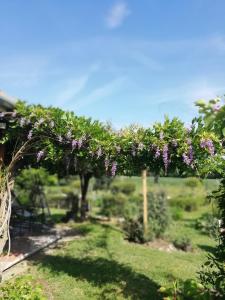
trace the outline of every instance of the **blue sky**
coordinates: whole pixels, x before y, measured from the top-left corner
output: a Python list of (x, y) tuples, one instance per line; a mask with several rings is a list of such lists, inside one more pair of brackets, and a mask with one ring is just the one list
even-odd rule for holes
[(26, 100), (31, 103), (40, 103), (44, 105), (56, 105), (68, 110), (74, 110), (77, 114), (89, 116), (104, 121), (110, 121), (117, 127), (137, 123), (147, 126), (157, 120), (163, 120), (165, 114), (179, 117), (188, 123), (196, 113), (193, 102), (200, 98), (208, 99), (225, 93), (225, 0), (169, 0), (64, 0), (23, 0), (0, 0), (0, 71), (0, 88), (13, 96)]

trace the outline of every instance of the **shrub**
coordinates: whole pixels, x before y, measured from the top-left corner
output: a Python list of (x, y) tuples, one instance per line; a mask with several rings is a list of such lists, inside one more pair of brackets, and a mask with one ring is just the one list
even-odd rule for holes
[(149, 226), (150, 230), (154, 237), (162, 237), (169, 224), (170, 219), (169, 218), (169, 212), (167, 202), (166, 194), (163, 192), (154, 193), (150, 192), (152, 193), (148, 193), (148, 212)]
[(212, 237), (217, 237), (219, 233), (218, 219), (212, 214), (208, 213), (204, 213), (201, 218), (197, 219), (195, 223), (195, 228), (199, 230), (204, 234), (206, 234)]
[(144, 233), (143, 218), (142, 211), (138, 218), (131, 218), (125, 221), (124, 228), (127, 239), (131, 241), (139, 243), (143, 243), (151, 240), (155, 238), (162, 237), (169, 224), (169, 214), (168, 210), (166, 197), (163, 191), (155, 194), (151, 193), (148, 194), (148, 226), (147, 233)]
[(183, 210), (181, 208), (177, 207), (171, 207), (170, 210), (171, 215), (173, 220), (177, 221), (182, 219), (183, 217)]
[(109, 189), (110, 186), (113, 180), (114, 180), (113, 177), (107, 176), (102, 176), (97, 178), (96, 178), (93, 186), (93, 190), (105, 190)]
[(189, 238), (185, 236), (181, 237), (180, 237), (174, 240), (173, 243), (176, 248), (184, 251), (191, 251), (192, 249), (191, 241), (190, 238)]
[(208, 300), (212, 299), (212, 298), (208, 290), (205, 289), (204, 286), (197, 281), (193, 279), (188, 279), (183, 282), (178, 284), (177, 282), (173, 282), (172, 284), (166, 287), (163, 287), (163, 286), (159, 289), (159, 293), (163, 296), (163, 299), (172, 300), (172, 299), (177, 300)]
[(28, 205), (31, 199), (31, 195), (33, 190), (38, 186), (42, 190), (44, 186), (51, 185), (56, 185), (58, 181), (57, 177), (53, 175), (51, 175), (43, 168), (39, 168), (37, 169), (33, 168), (29, 168), (21, 171), (19, 175), (16, 177), (15, 184), (15, 188), (16, 194), (21, 204)]
[(0, 293), (0, 299), (3, 300), (47, 300), (47, 298), (43, 296), (43, 293), (41, 287), (36, 285), (35, 287), (33, 283), (32, 282), (32, 277), (28, 276), (24, 276), (26, 277), (19, 277), (12, 281), (9, 281), (5, 283), (1, 286)]
[(146, 240), (144, 236), (144, 233), (143, 222), (140, 221), (142, 220), (134, 219), (127, 219), (124, 223), (123, 229), (124, 229), (126, 237), (129, 241), (137, 243), (144, 243)]
[(125, 207), (128, 199), (127, 198), (124, 194), (120, 193), (116, 194), (103, 194), (102, 198), (102, 202), (100, 214), (102, 214), (110, 218), (111, 217), (113, 216), (118, 217), (123, 217), (125, 213)]
[(129, 196), (125, 204), (124, 213), (124, 217), (127, 218), (138, 218), (140, 214), (140, 208), (142, 204), (142, 196), (140, 195), (134, 195), (136, 194)]
[(216, 201), (220, 211), (220, 215), (222, 226), (221, 231), (219, 237), (219, 242), (213, 254), (209, 254), (207, 260), (204, 264), (199, 274), (200, 279), (205, 288), (213, 292), (215, 299), (224, 299), (225, 291), (225, 236), (224, 232), (225, 218), (225, 203), (224, 199), (225, 195), (225, 178), (222, 179), (219, 189), (211, 195), (212, 200)]
[(177, 207), (178, 207), (186, 211), (193, 211), (197, 209), (200, 205), (203, 205), (204, 201), (204, 197), (200, 196), (188, 195), (179, 195), (179, 196), (172, 198), (171, 198), (169, 202), (170, 206)]
[(135, 184), (128, 182), (116, 182), (111, 185), (111, 190), (113, 194), (122, 193), (127, 194), (125, 195), (130, 195), (134, 192), (136, 188)]
[(202, 186), (202, 182), (200, 181), (201, 180), (195, 177), (188, 177), (190, 178), (186, 178), (184, 183), (185, 183), (186, 186), (192, 188), (196, 188)]

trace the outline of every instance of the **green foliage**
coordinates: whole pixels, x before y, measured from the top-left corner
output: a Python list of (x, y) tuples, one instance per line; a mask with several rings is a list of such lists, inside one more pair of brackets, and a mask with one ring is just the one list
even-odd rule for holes
[(126, 239), (131, 242), (140, 243), (140, 244), (146, 242), (146, 238), (144, 234), (144, 230), (143, 223), (140, 219), (126, 219), (123, 225), (123, 227), (125, 234)]
[(193, 188), (197, 188), (203, 185), (202, 184), (201, 182), (198, 178), (194, 177), (190, 177), (185, 179), (185, 185), (188, 187)]
[(120, 182), (116, 182), (112, 184), (110, 188), (113, 194), (122, 193), (127, 194), (125, 195), (130, 195), (135, 192), (136, 187), (134, 183), (129, 182), (125, 182), (121, 181)]
[(58, 181), (57, 177), (54, 175), (50, 175), (47, 171), (46, 169), (42, 168), (34, 169), (36, 168), (30, 168), (26, 169), (23, 169), (16, 178), (15, 183), (15, 188), (16, 194), (21, 204), (28, 205), (31, 197), (30, 197), (32, 192), (36, 185), (40, 188), (43, 188), (44, 186), (51, 185), (56, 185)]
[(204, 213), (201, 218), (197, 219), (195, 223), (195, 228), (199, 230), (203, 233), (215, 238), (218, 237), (219, 232), (218, 219), (218, 218), (211, 213)]
[(0, 299), (3, 300), (47, 300), (47, 298), (43, 296), (42, 288), (39, 286), (35, 285), (32, 281), (32, 277), (30, 276), (24, 276), (26, 277), (21, 277), (14, 279), (16, 280), (9, 281), (3, 284), (0, 288)]
[(223, 180), (222, 180), (218, 190), (212, 193), (211, 198), (218, 206), (220, 213), (221, 224), (219, 238), (219, 242), (214, 252), (214, 253), (208, 255), (208, 259), (203, 265), (202, 269), (199, 273), (199, 276), (202, 283), (207, 289), (211, 290), (218, 299), (224, 299), (225, 291), (225, 236), (224, 232), (225, 222), (225, 180), (223, 174)]
[(113, 182), (113, 178), (109, 176), (103, 176), (95, 178), (94, 187), (93, 185), (93, 190), (105, 190), (109, 189), (112, 182)]
[(199, 195), (195, 195), (194, 193), (192, 194), (188, 194), (180, 195), (176, 196), (169, 200), (170, 207), (171, 206), (180, 208), (186, 211), (195, 211), (199, 206), (204, 204), (204, 197), (203, 197)]
[(160, 295), (162, 296), (164, 300), (212, 300), (212, 298), (210, 294), (207, 290), (204, 289), (203, 285), (194, 279), (188, 279), (183, 282), (180, 283), (176, 282), (176, 281), (166, 287), (162, 286), (159, 290)]
[(179, 237), (174, 240), (173, 243), (176, 248), (184, 251), (191, 251), (192, 249), (191, 239), (190, 238), (186, 236), (181, 236), (183, 237)]
[(183, 209), (182, 209), (179, 207), (172, 206), (174, 207), (170, 207), (170, 212), (173, 220), (177, 221), (182, 219), (183, 217)]
[[(139, 243), (143, 243), (152, 240), (152, 239), (162, 237), (169, 225), (170, 220), (166, 197), (165, 193), (161, 192), (156, 193), (148, 193), (148, 224), (147, 233), (144, 232), (143, 219), (142, 212), (137, 216), (133, 216), (126, 219), (124, 225), (124, 229), (127, 239), (131, 241)], [(138, 202), (141, 204), (141, 199), (139, 198)]]
[(113, 217), (124, 217), (125, 211), (125, 207), (128, 200), (128, 199), (125, 195), (121, 193), (115, 194), (107, 194), (107, 193), (102, 195), (102, 204), (100, 214), (104, 215), (110, 218)]
[(167, 228), (168, 228), (170, 220), (168, 207), (167, 202), (166, 194), (163, 192), (154, 193), (150, 192), (152, 193), (148, 193), (148, 211), (149, 225), (150, 231), (152, 236), (158, 238), (158, 237), (162, 237)]

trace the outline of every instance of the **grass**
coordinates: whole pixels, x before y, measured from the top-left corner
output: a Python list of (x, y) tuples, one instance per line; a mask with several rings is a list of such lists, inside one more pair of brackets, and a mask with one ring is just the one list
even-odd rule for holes
[[(79, 233), (80, 238), (66, 243), (55, 249), (37, 256), (31, 261), (31, 272), (35, 280), (43, 284), (47, 299), (60, 300), (92, 300), (121, 300), (125, 299), (136, 300), (149, 300), (160, 299), (157, 291), (159, 287), (175, 280), (183, 280), (196, 277), (201, 265), (205, 261), (207, 253), (212, 252), (215, 245), (214, 240), (196, 230), (194, 225), (196, 220), (204, 213), (210, 211), (210, 205), (199, 206), (197, 211), (183, 213), (183, 219), (173, 222), (166, 232), (166, 239), (171, 240), (186, 236), (191, 239), (194, 252), (175, 251), (169, 252), (153, 249), (145, 245), (139, 245), (126, 241), (120, 229), (111, 223), (99, 223), (95, 221), (79, 224), (73, 224), (74, 232)], [(152, 191), (164, 190), (169, 197), (189, 193), (195, 196), (204, 195), (217, 188), (219, 181), (207, 179), (203, 181), (201, 186), (193, 190), (185, 185), (185, 179), (169, 178), (160, 178), (158, 185), (154, 184), (153, 177), (148, 177), (148, 189)], [(141, 193), (142, 183), (140, 177), (119, 177), (114, 180), (132, 182), (136, 185), (136, 193)], [(64, 209), (51, 208), (53, 220), (58, 224), (65, 213)], [(93, 207), (91, 212), (94, 217), (99, 208), (94, 207), (97, 197), (101, 197), (101, 193), (92, 192), (90, 188), (89, 196), (92, 201)], [(48, 194), (62, 193), (64, 188), (56, 186), (49, 189)]]
[(31, 269), (36, 279), (47, 282), (47, 294), (51, 296), (53, 300), (69, 300), (76, 299), (80, 300), (93, 299), (130, 299), (135, 300), (160, 299), (157, 290), (161, 284), (163, 285), (175, 279), (182, 280), (195, 277), (196, 273), (199, 269), (206, 256), (206, 251), (212, 250), (215, 242), (207, 236), (200, 233), (194, 228), (193, 223), (202, 213), (209, 208), (203, 206), (200, 210), (192, 213), (185, 213), (183, 220), (174, 222), (172, 226), (168, 230), (167, 234), (171, 239), (178, 236), (187, 235), (191, 238), (194, 248), (194, 252), (187, 253), (179, 251), (170, 253), (150, 248), (144, 245), (140, 245), (128, 242), (123, 238), (123, 234), (120, 229), (110, 224), (104, 224), (93, 222), (72, 225), (82, 233), (82, 237), (66, 244), (50, 253), (40, 256), (34, 261)]

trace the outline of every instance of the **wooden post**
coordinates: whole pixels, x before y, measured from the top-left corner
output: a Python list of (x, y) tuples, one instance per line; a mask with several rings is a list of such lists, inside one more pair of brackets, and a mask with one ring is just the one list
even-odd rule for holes
[(143, 192), (143, 220), (144, 228), (144, 232), (146, 235), (148, 228), (148, 211), (147, 194), (147, 171), (146, 169), (142, 171), (142, 176)]

